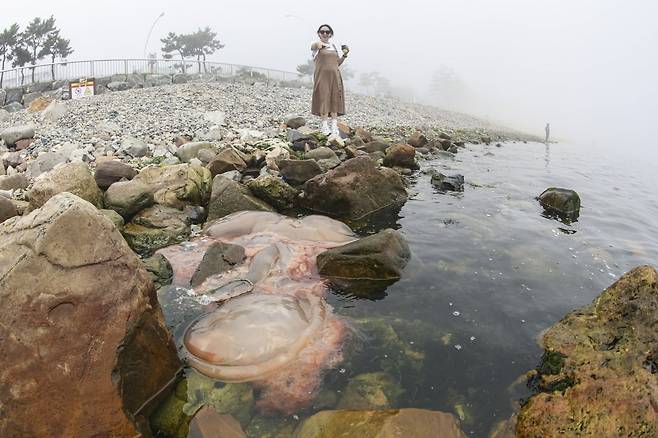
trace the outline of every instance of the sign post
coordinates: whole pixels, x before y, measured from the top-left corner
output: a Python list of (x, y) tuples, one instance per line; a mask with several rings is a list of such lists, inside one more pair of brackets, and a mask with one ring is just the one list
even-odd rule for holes
[(78, 80), (69, 82), (69, 90), (71, 99), (79, 99), (95, 95), (95, 78), (81, 78)]

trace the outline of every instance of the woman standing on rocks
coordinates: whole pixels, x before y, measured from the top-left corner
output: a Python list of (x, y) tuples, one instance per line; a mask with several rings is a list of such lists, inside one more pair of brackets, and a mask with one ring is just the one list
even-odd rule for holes
[[(345, 115), (345, 103), (343, 83), (339, 67), (345, 60), (349, 52), (349, 48), (345, 45), (341, 46), (342, 56), (334, 44), (329, 42), (334, 33), (332, 28), (327, 24), (322, 24), (317, 31), (320, 41), (314, 42), (311, 46), (312, 53), (315, 64), (313, 97), (312, 95), (312, 114), (322, 117), (322, 132), (326, 135), (339, 135), (337, 116)], [(329, 127), (327, 118), (331, 115), (331, 128)]]

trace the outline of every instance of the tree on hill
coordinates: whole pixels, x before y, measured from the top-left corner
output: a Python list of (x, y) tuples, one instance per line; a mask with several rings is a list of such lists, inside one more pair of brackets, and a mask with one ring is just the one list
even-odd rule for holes
[(217, 33), (212, 31), (210, 27), (208, 26), (203, 29), (199, 28), (196, 32), (182, 36), (191, 56), (196, 56), (200, 74), (201, 71), (201, 65), (203, 60), (204, 72), (207, 72), (206, 61), (207, 56), (224, 47), (224, 46), (217, 38)]
[(57, 58), (64, 60), (74, 52), (70, 45), (70, 40), (61, 37), (58, 29), (55, 32), (51, 34), (45, 45), (47, 53), (51, 58), (51, 68), (52, 80), (55, 80), (55, 66), (54, 64)]
[(187, 46), (187, 41), (184, 35), (180, 35), (173, 32), (169, 32), (166, 37), (161, 39), (163, 45), (161, 49), (164, 54), (164, 59), (172, 59), (173, 57), (172, 53), (177, 53), (180, 57), (181, 61), (182, 71), (184, 74), (186, 71), (185, 58), (190, 55), (189, 49)]
[[(11, 61), (14, 56), (14, 49), (18, 42), (19, 36), (19, 25), (15, 23), (9, 27), (0, 32), (0, 57), (1, 61), (0, 70), (4, 70), (7, 61)], [(4, 73), (0, 73), (0, 88), (2, 88), (4, 77)]]
[[(13, 58), (12, 67), (16, 68), (19, 67), (23, 67), (31, 62), (31, 54), (29, 50), (24, 46), (19, 41), (13, 50)], [(21, 77), (21, 85), (23, 85), (25, 80), (25, 69), (20, 69)]]

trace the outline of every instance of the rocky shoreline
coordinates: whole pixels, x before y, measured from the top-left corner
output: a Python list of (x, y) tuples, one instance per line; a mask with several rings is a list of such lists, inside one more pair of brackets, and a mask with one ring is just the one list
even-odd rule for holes
[[(0, 436), (16, 436), (64, 431), (71, 436), (102, 434), (117, 436), (151, 435), (151, 425), (173, 436), (186, 436), (190, 429), (210, 437), (218, 424), (241, 437), (241, 413), (199, 409), (191, 424), (181, 407), (191, 401), (181, 383), (154, 415), (161, 389), (171, 386), (181, 368), (153, 286), (170, 284), (173, 270), (158, 250), (203, 235), (212, 223), (244, 210), (293, 215), (320, 214), (338, 219), (357, 229), (374, 216), (394, 213), (408, 200), (408, 177), (418, 170), (422, 159), (456, 155), (467, 144), (534, 140), (529, 136), (506, 130), (469, 116), (356, 95), (348, 96), (354, 112), (340, 126), (341, 136), (325, 137), (305, 121), (309, 89), (203, 82), (106, 94), (86, 100), (64, 102), (38, 98), (24, 111), (0, 114), (0, 273), (1, 289), (0, 333), (4, 392), (11, 395), (0, 404)], [(513, 420), (502, 425), (491, 436), (557, 436), (561, 433), (608, 434), (632, 431), (631, 436), (652, 436), (656, 431), (653, 387), (658, 387), (651, 332), (628, 330), (627, 326), (654, 327), (656, 272), (646, 266), (630, 273), (602, 294), (594, 305), (569, 315), (544, 336), (545, 357), (529, 378), (536, 392)], [(396, 391), (384, 373), (369, 373), (350, 383), (351, 392), (341, 399), (336, 410), (324, 410), (308, 418), (286, 436), (330, 436), (349, 432), (344, 426), (358, 417), (358, 433), (364, 436), (388, 436), (394, 429), (410, 436), (464, 436), (454, 415), (417, 409), (389, 410)], [(396, 231), (386, 230), (317, 255), (319, 274), (342, 286), (356, 284), (366, 296), (397, 280), (409, 257), (409, 248)], [(441, 191), (463, 191), (463, 175), (431, 174), (432, 183)], [(254, 399), (253, 391), (242, 385), (207, 388), (200, 382), (200, 390), (225, 400), (227, 391), (243, 391), (231, 397)], [(71, 416), (38, 414), (33, 409), (70, 411)], [(607, 387), (635, 387), (635, 391), (609, 393)], [(612, 401), (629, 407), (611, 412)]]

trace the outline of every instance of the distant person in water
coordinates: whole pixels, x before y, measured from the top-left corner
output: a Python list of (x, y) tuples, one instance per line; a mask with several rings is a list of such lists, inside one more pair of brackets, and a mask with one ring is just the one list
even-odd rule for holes
[[(334, 35), (333, 29), (327, 24), (323, 24), (318, 29), (317, 34), (320, 40), (312, 43), (311, 48), (313, 59), (315, 64), (313, 93), (312, 100), (312, 114), (322, 118), (322, 132), (326, 135), (333, 134), (339, 136), (337, 117), (345, 114), (345, 102), (343, 82), (339, 68), (348, 56), (349, 49), (346, 45), (341, 46), (341, 52), (336, 48), (335, 44), (328, 42)], [(328, 123), (328, 117), (331, 117), (331, 127)]]
[(545, 127), (545, 143), (547, 143), (549, 142), (550, 132), (550, 125), (548, 122)]

